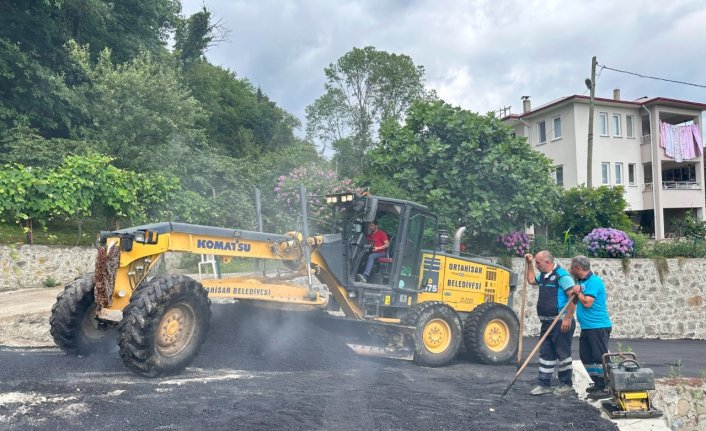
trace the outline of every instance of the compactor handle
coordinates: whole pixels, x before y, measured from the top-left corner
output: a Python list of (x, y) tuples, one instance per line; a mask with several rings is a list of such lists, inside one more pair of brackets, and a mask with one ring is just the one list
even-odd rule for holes
[(636, 360), (632, 359), (626, 359), (618, 363), (618, 368), (622, 368), (626, 371), (632, 372), (636, 371), (641, 368), (639, 364)]

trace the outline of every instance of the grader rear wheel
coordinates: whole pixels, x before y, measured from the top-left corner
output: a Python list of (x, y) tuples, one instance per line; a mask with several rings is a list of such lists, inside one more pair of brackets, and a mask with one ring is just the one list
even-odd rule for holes
[(493, 303), (484, 303), (475, 308), (470, 314), (464, 325), (464, 339), (467, 351), (473, 360), (488, 364), (507, 364), (516, 356), (519, 338), (519, 320), (511, 309), (501, 304)]
[(416, 327), (414, 338), (414, 360), (417, 364), (425, 366), (444, 366), (451, 362), (457, 354), (460, 348), (462, 336), (462, 325), (460, 319), (453, 309), (440, 302), (427, 302), (419, 305), (405, 318), (404, 324)]
[(164, 276), (156, 277), (142, 286), (133, 295), (129, 304), (125, 309), (123, 319), (119, 327), (120, 335), (120, 354), (126, 366), (139, 374), (148, 377), (157, 377), (181, 371), (193, 361), (205, 339), (211, 315), (210, 304), (207, 293), (201, 284), (190, 278), (183, 276)]
[(78, 278), (66, 286), (64, 290), (59, 295), (51, 310), (50, 325), (50, 333), (58, 347), (66, 353), (74, 355), (85, 355), (93, 353), (105, 353), (109, 352), (117, 347), (117, 334), (116, 325), (112, 325), (101, 322), (95, 318), (96, 308), (94, 297), (94, 281), (93, 274), (89, 273)]

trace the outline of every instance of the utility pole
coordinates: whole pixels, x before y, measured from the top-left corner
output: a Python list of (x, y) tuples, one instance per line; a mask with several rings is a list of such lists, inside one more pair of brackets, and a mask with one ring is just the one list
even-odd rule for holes
[(592, 61), (591, 76), (590, 80), (586, 79), (586, 84), (590, 92), (589, 118), (588, 127), (587, 157), (587, 188), (592, 188), (593, 144), (594, 112), (594, 106), (596, 70), (597, 62), (596, 56), (593, 56)]

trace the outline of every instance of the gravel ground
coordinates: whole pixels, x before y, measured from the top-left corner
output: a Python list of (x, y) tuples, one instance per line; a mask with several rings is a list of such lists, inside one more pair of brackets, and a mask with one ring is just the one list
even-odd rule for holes
[(461, 361), (442, 368), (424, 368), (405, 361), (368, 358), (355, 355), (336, 334), (330, 333), (307, 315), (251, 310), (236, 304), (216, 304), (209, 336), (194, 364), (180, 375), (161, 379), (143, 379), (125, 369), (116, 353), (104, 356), (69, 357), (54, 349), (0, 348), (0, 429), (14, 430), (37, 429), (77, 430), (126, 429), (238, 429), (335, 430), (362, 429), (407, 430), (449, 429), (484, 430), (617, 430), (612, 422), (602, 418), (598, 410), (578, 399), (576, 395), (530, 397), (528, 393), (535, 383), (536, 368), (530, 367), (501, 403), (500, 395), (514, 375), (515, 366), (487, 366)]

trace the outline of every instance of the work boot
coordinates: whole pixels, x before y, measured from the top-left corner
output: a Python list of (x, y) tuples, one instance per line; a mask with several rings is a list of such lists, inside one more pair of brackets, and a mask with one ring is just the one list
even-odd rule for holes
[(588, 398), (592, 400), (598, 400), (608, 398), (610, 398), (610, 394), (605, 388), (594, 391), (588, 394), (587, 397)]
[(552, 388), (548, 386), (544, 386), (538, 385), (530, 391), (530, 394), (534, 396), (545, 394), (554, 392)]
[(358, 282), (367, 283), (367, 277), (362, 274), (357, 274), (356, 279)]
[(599, 386), (594, 384), (590, 384), (586, 389), (586, 393), (593, 393), (599, 391), (603, 391), (606, 389), (602, 386)]
[(573, 386), (565, 384), (562, 383), (554, 389), (553, 393), (558, 396), (564, 395), (569, 392), (573, 390)]

